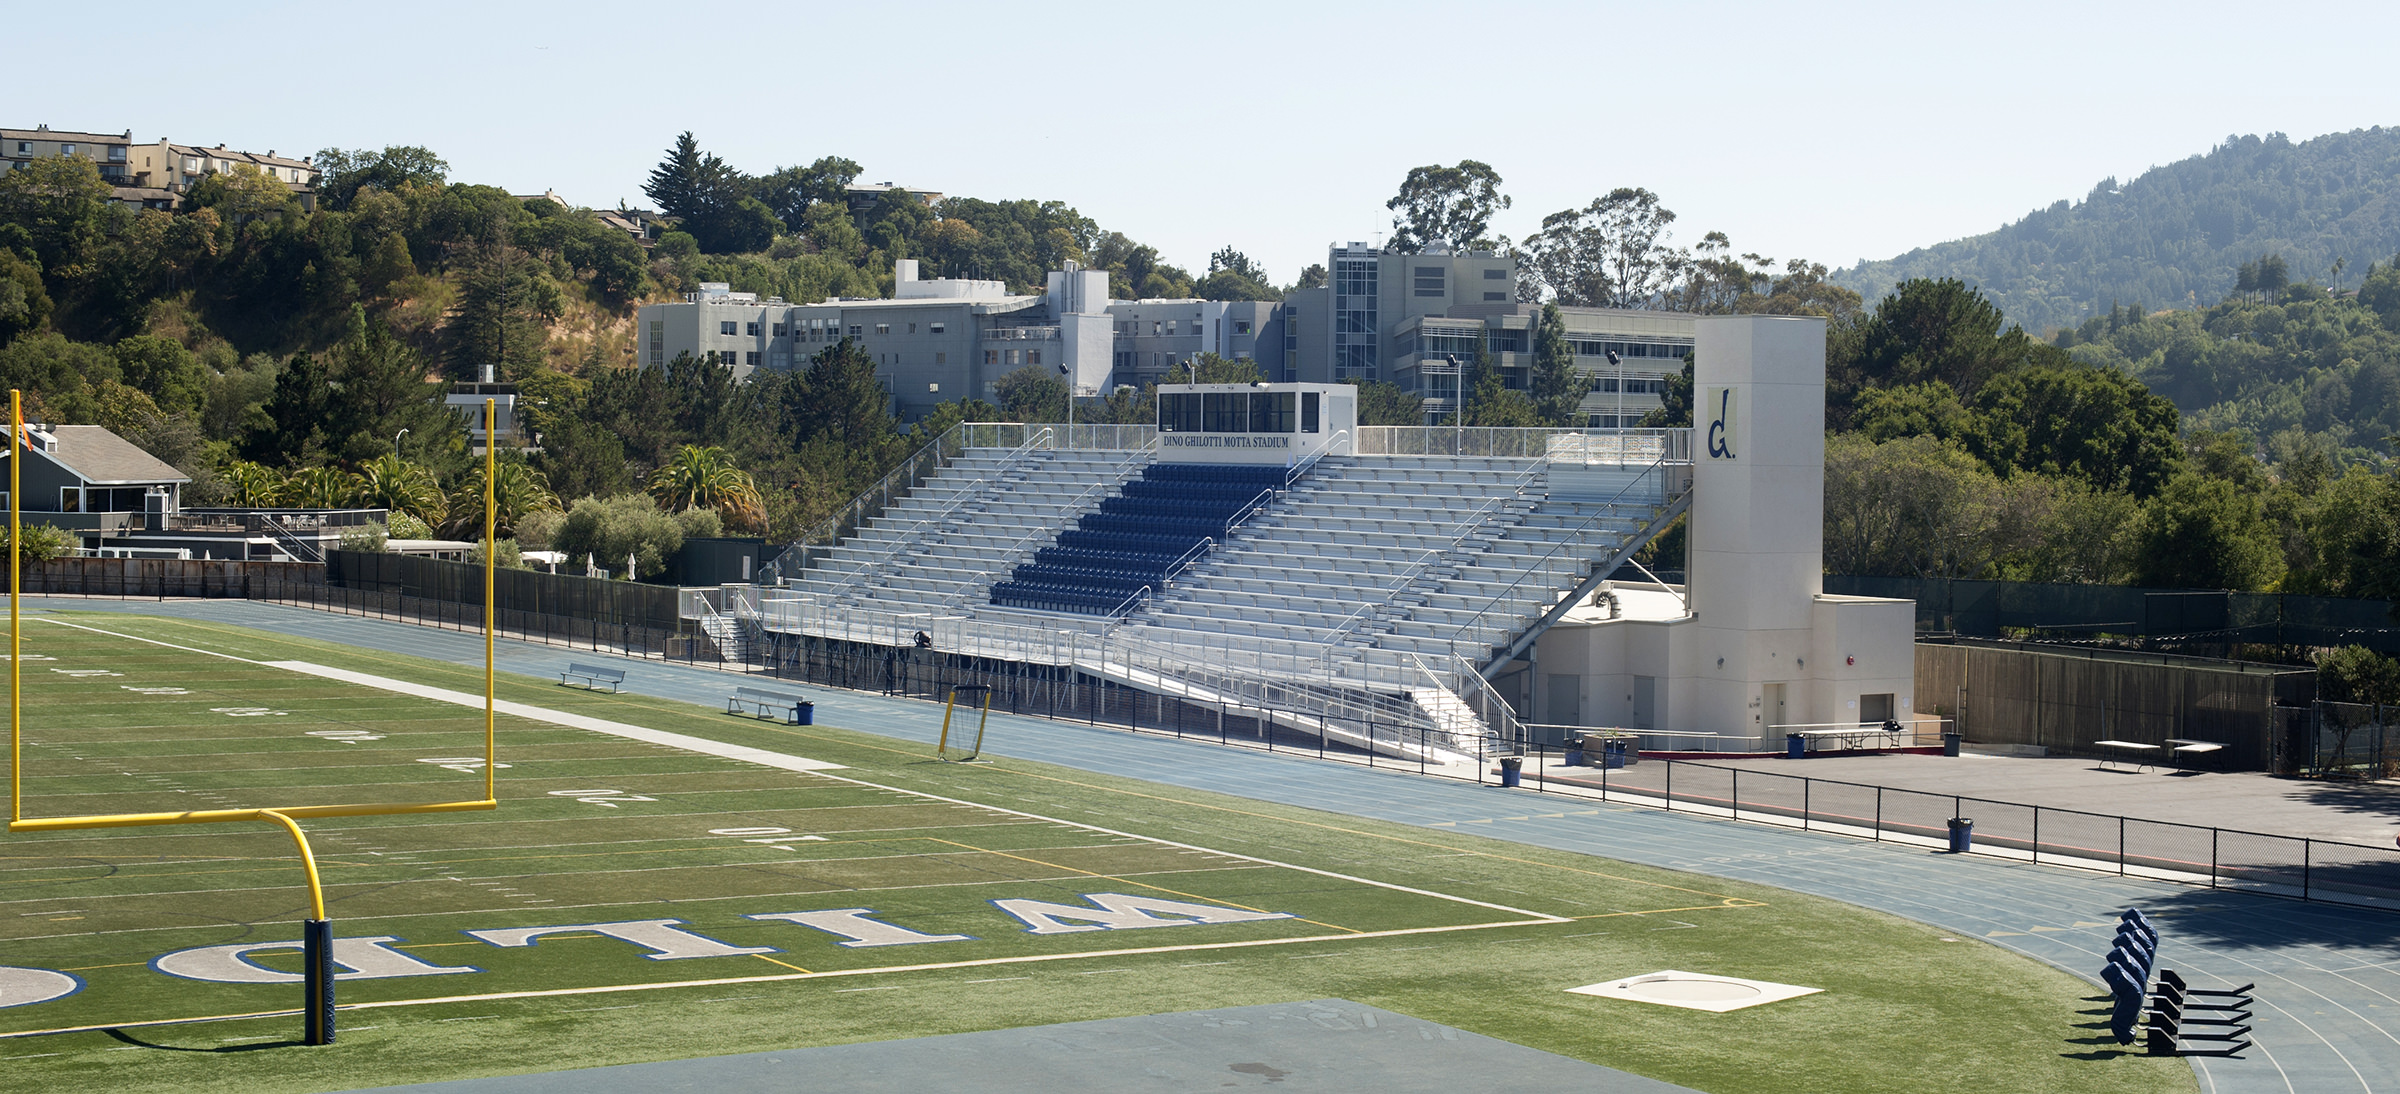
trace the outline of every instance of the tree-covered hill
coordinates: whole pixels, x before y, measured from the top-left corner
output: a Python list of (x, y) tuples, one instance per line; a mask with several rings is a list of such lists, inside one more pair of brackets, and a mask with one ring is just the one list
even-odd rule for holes
[(1978, 288), (2016, 322), (2035, 333), (2072, 326), (2121, 304), (2180, 309), (2206, 308), (2234, 290), (2238, 265), (2272, 252), (2287, 259), (2293, 280), (2353, 288), (2368, 263), (2400, 253), (2400, 127), (2381, 127), (2328, 135), (2295, 144), (2281, 134), (2231, 137), (2207, 154), (2147, 171), (2128, 184), (2105, 178), (2079, 202), (2059, 201), (1999, 230), (1839, 271), (1832, 279), (1875, 301), (1906, 279), (1954, 277)]

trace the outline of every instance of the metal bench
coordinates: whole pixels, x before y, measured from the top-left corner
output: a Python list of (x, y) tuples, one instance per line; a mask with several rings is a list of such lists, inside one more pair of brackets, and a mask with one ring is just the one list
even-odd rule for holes
[(581, 686), (588, 690), (595, 690), (605, 684), (608, 690), (614, 694), (627, 676), (622, 669), (571, 662), (568, 667), (560, 673), (560, 686), (567, 686), (571, 679), (582, 681)]
[(763, 718), (774, 717), (795, 725), (813, 723), (813, 703), (799, 695), (749, 687), (739, 687), (729, 696), (727, 714), (741, 713)]

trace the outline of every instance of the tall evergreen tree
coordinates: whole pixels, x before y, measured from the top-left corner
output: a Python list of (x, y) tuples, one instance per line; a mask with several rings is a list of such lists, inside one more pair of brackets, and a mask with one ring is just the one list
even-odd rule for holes
[(1591, 389), (1591, 380), (1575, 371), (1573, 349), (1568, 339), (1563, 317), (1556, 302), (1544, 305), (1534, 331), (1533, 345), (1534, 359), (1530, 380), (1531, 396), (1543, 422), (1553, 426), (1572, 426), (1578, 424), (1578, 408), (1583, 398)]

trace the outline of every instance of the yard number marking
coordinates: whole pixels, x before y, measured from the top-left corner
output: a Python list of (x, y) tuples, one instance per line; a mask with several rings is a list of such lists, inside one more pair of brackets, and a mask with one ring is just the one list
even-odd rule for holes
[(732, 837), (773, 837), (769, 838), (743, 838), (743, 842), (767, 845), (777, 850), (791, 851), (796, 849), (784, 845), (797, 841), (824, 841), (828, 838), (820, 835), (790, 835), (792, 829), (781, 827), (738, 827), (710, 830), (709, 834)]
[[(443, 768), (471, 774), (481, 771), (485, 762), (484, 757), (434, 757), (432, 758), (420, 758), (417, 762), (439, 765)], [(493, 765), (495, 770), (509, 768), (513, 765), (502, 763)]]
[(131, 685), (119, 685), (120, 689), (147, 695), (187, 695), (191, 693), (187, 688), (168, 686), (160, 686), (150, 687)]
[(248, 706), (250, 707), (230, 707), (210, 708), (212, 712), (223, 714), (229, 717), (285, 716), (289, 712), (263, 707)]
[(619, 802), (643, 802), (659, 800), (654, 797), (639, 795), (616, 789), (571, 789), (549, 791), (550, 796), (574, 799), (581, 802), (615, 808)]
[(307, 735), (326, 740), (352, 744), (383, 739), (384, 735), (360, 729), (328, 730), (307, 731)]

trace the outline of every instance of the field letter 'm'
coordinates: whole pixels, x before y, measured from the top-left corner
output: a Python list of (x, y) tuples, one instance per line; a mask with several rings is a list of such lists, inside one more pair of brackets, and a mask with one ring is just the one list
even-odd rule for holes
[[(1097, 908), (1081, 908), (1070, 905), (1032, 900), (1009, 899), (991, 901), (996, 907), (1027, 924), (1029, 933), (1046, 935), (1092, 931), (1255, 921), (1294, 918), (1291, 914), (1253, 911), (1154, 898), (1108, 893), (1084, 894)], [(1081, 925), (1072, 925), (1061, 920), (1079, 921)]]

